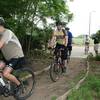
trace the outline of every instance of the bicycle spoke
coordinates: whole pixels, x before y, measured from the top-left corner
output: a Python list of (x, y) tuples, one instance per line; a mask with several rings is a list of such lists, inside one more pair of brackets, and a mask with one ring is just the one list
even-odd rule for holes
[(34, 75), (32, 71), (30, 70), (32, 69), (26, 68), (21, 69), (23, 70), (18, 71), (18, 72), (17, 76), (20, 81), (22, 86), (21, 91), (19, 96), (19, 94), (17, 95), (16, 93), (15, 98), (20, 99), (26, 99), (27, 98), (32, 94), (34, 86), (35, 81), (34, 80)]

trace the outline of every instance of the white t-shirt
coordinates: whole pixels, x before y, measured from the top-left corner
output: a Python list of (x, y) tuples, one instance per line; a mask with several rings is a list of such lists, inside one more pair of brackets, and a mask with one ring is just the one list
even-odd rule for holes
[(3, 48), (2, 46), (1, 50), (6, 60), (11, 60), (9, 59), (15, 58), (24, 57), (23, 51), (20, 43), (17, 37), (16, 36), (11, 30), (8, 29), (7, 28), (4, 32), (0, 33), (1, 36), (0, 41), (3, 41), (4, 43)]

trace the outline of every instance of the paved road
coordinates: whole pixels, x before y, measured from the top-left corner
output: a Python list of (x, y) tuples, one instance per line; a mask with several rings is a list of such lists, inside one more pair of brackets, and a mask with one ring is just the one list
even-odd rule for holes
[[(72, 55), (72, 57), (79, 57), (77, 58), (83, 57), (83, 58), (87, 56), (84, 54), (84, 47), (82, 46), (73, 46)], [(93, 52), (91, 53), (95, 54), (94, 51), (93, 47), (91, 46), (89, 50), (89, 52)], [(100, 53), (100, 49), (99, 47), (99, 51)]]

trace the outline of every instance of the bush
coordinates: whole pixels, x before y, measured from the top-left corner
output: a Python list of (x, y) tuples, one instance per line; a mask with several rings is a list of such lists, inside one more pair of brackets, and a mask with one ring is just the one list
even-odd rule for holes
[(95, 56), (94, 57), (92, 53), (89, 53), (88, 57), (86, 58), (90, 61), (94, 61), (92, 60), (96, 61), (100, 61), (100, 54), (99, 54)]
[(30, 57), (42, 59), (40, 58), (49, 58), (51, 55), (44, 50), (34, 49), (36, 50), (31, 50), (30, 55), (31, 53)]
[(89, 61), (94, 60), (94, 57), (92, 53), (89, 53), (87, 58)]
[(100, 61), (100, 53), (99, 55), (97, 55), (93, 58), (97, 61)]

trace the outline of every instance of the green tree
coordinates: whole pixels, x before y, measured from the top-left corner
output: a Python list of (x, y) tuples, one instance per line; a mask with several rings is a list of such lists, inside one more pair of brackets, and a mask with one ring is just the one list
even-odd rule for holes
[[(30, 33), (30, 39), (29, 37), (27, 41), (28, 43), (28, 51), (30, 50), (31, 44), (34, 34), (34, 33), (37, 34), (41, 33), (41, 30), (37, 30), (39, 29), (37, 27), (40, 22), (44, 25), (44, 29), (42, 32), (44, 32), (43, 36), (42, 37), (43, 39), (41, 39), (46, 41), (47, 39), (44, 39), (46, 38), (50, 35), (47, 32), (49, 31), (45, 30), (50, 28), (47, 28), (47, 20), (46, 20), (48, 17), (54, 20), (60, 20), (64, 19), (69, 22), (70, 20), (71, 22), (73, 14), (71, 14), (67, 5), (66, 4), (66, 0), (0, 0), (0, 16), (2, 16), (6, 19), (7, 25), (7, 27), (9, 27), (15, 32), (17, 36), (21, 39), (23, 45), (25, 35), (28, 33)], [(39, 36), (38, 34), (37, 36)], [(40, 39), (39, 41), (41, 41)]]
[(95, 33), (97, 34), (92, 34), (91, 38), (93, 39), (96, 38), (99, 40), (100, 43), (100, 30), (99, 30)]
[(97, 36), (100, 42), (100, 31), (99, 29), (96, 33)]

